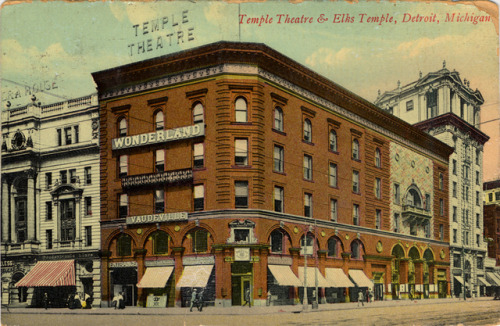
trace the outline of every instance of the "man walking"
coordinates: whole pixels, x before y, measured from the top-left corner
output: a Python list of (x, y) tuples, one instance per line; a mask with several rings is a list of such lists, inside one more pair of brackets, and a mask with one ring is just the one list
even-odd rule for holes
[(46, 311), (48, 308), (49, 301), (47, 292), (44, 292), (43, 299), (43, 304)]
[(197, 296), (197, 292), (196, 288), (194, 288), (191, 294), (190, 305), (190, 312), (192, 312), (193, 306), (197, 305), (196, 304)]
[(198, 301), (197, 303), (198, 311), (201, 312), (203, 308), (203, 299), (204, 289), (202, 289), (198, 295)]
[(249, 286), (245, 291), (244, 296), (245, 303), (243, 305), (244, 307), (247, 303), (248, 304), (250, 308), (251, 307), (250, 290)]
[(361, 289), (358, 293), (358, 308), (360, 303), (362, 304), (363, 307), (364, 305), (364, 297), (363, 292)]

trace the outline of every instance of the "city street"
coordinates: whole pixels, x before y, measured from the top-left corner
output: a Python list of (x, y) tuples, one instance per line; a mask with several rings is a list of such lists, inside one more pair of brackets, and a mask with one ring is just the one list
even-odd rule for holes
[(480, 298), (466, 301), (451, 299), (445, 301), (439, 300), (406, 301), (394, 302), (375, 302), (358, 308), (356, 303), (329, 305), (321, 305), (318, 311), (301, 312), (301, 306), (289, 307), (261, 307), (207, 308), (202, 312), (189, 312), (188, 308), (149, 309), (128, 307), (122, 311), (104, 308), (73, 311), (66, 309), (50, 309), (46, 311), (41, 309), (12, 309), (8, 312), (2, 310), (2, 325), (11, 326), (17, 325), (21, 326), (30, 325), (44, 326), (65, 325), (77, 326), (100, 325), (234, 325), (242, 326), (273, 325), (410, 325), (500, 325), (500, 301), (495, 301), (490, 298)]

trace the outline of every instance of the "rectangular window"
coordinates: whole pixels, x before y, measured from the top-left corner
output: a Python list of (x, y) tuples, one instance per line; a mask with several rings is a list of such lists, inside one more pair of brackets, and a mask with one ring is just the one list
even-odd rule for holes
[(439, 237), (440, 241), (443, 241), (444, 239), (444, 228), (443, 224), (440, 224), (439, 227)]
[(90, 185), (92, 182), (92, 178), (91, 167), (85, 167), (84, 169), (84, 173), (85, 183), (86, 185)]
[(74, 126), (74, 143), (79, 143), (79, 126)]
[(457, 175), (457, 162), (454, 158), (452, 161), (452, 171), (453, 175)]
[(164, 172), (165, 170), (165, 150), (161, 149), (155, 151), (155, 172)]
[(425, 236), (426, 238), (430, 238), (431, 236), (430, 223), (426, 223), (425, 226)]
[(414, 109), (413, 100), (409, 100), (411, 101), (407, 101), (406, 104), (406, 110), (409, 111), (413, 110)]
[(355, 170), (352, 173), (352, 191), (355, 193), (360, 193), (359, 178), (359, 172)]
[(479, 171), (474, 172), (476, 173), (476, 179), (475, 177), (476, 181), (476, 185), (480, 185), (480, 175)]
[(337, 187), (337, 165), (333, 163), (330, 163), (329, 166), (329, 185), (332, 187)]
[(88, 248), (88, 246), (92, 246), (92, 226), (85, 226), (85, 244)]
[(459, 268), (461, 268), (461, 258), (460, 254), (454, 254), (453, 257), (453, 263), (454, 267)]
[(283, 147), (276, 145), (274, 147), (274, 171), (283, 173), (284, 171), (284, 151)]
[(431, 203), (430, 194), (425, 194), (425, 201), (424, 205), (426, 210), (429, 211), (430, 211)]
[(376, 229), (381, 229), (381, 210), (377, 209), (376, 212)]
[(440, 204), (440, 215), (443, 216), (444, 216), (444, 200), (442, 199), (439, 200)]
[(455, 206), (453, 206), (453, 222), (457, 222), (457, 207)]
[(235, 208), (248, 208), (248, 182), (246, 181), (236, 181), (235, 184)]
[(380, 178), (376, 178), (375, 181), (375, 195), (377, 199), (381, 199), (381, 180)]
[(482, 269), (484, 268), (483, 257), (477, 257), (477, 267), (478, 269)]
[(454, 181), (452, 185), (452, 194), (455, 199), (457, 196), (457, 182)]
[(47, 244), (46, 248), (48, 249), (52, 249), (53, 247), (53, 243), (52, 230), (46, 230), (46, 240)]
[(477, 190), (476, 192), (476, 205), (479, 206), (480, 204), (480, 194)]
[(202, 253), (207, 252), (208, 248), (208, 232), (204, 230), (197, 230), (194, 232), (193, 241), (194, 241), (193, 246), (193, 251), (197, 253)]
[(307, 217), (312, 217), (312, 194), (306, 193), (304, 195), (304, 216)]
[(359, 210), (359, 205), (357, 204), (353, 204), (353, 210), (352, 214), (353, 220), (353, 225), (360, 225)]
[(466, 245), (469, 245), (469, 232), (467, 232), (469, 231), (465, 232), (465, 239)]
[(248, 140), (246, 139), (235, 139), (235, 165), (243, 166), (247, 166), (248, 164)]
[(457, 230), (455, 229), (453, 229), (453, 243), (457, 243)]
[(126, 194), (120, 194), (119, 197), (119, 218), (126, 218), (128, 214), (128, 195)]
[(61, 200), (59, 204), (60, 205), (61, 217), (60, 226), (61, 224), (61, 241), (73, 241), (75, 238), (76, 223), (75, 222), (75, 200)]
[(196, 211), (200, 211), (204, 210), (204, 185), (195, 185), (194, 188), (194, 210)]
[(476, 234), (476, 246), (479, 247), (480, 245), (480, 235), (478, 234)]
[(164, 213), (165, 209), (165, 205), (164, 190), (162, 189), (156, 189), (154, 195), (154, 205), (155, 209), (154, 213)]
[(68, 145), (72, 144), (72, 131), (70, 127), (64, 129), (65, 140), (65, 144)]
[(119, 157), (119, 177), (124, 177), (128, 175), (128, 156), (126, 155), (122, 155), (120, 156)]
[(488, 196), (489, 202), (493, 201), (493, 193), (489, 193)]
[(67, 172), (66, 170), (62, 170), (61, 172), (60, 170), (60, 175), (61, 183), (63, 184), (67, 184), (68, 179), (67, 178)]
[(400, 214), (396, 213), (394, 215), (394, 231), (395, 233), (399, 233), (400, 231), (400, 225), (399, 227), (400, 220), (399, 215)]
[(50, 188), (52, 184), (52, 173), (49, 172), (45, 174), (46, 186), (46, 188)]
[(442, 173), (439, 173), (439, 190), (442, 190), (440, 191), (444, 190), (444, 178)]
[(76, 184), (77, 180), (76, 169), (70, 169), (69, 171), (70, 179), (70, 183), (74, 184), (75, 182)]
[(500, 192), (495, 192), (495, 200), (500, 200)]
[(331, 199), (330, 202), (330, 219), (335, 222), (337, 222), (338, 215), (337, 210), (337, 199)]
[(46, 203), (46, 219), (48, 220), (52, 220), (52, 202), (48, 201)]
[(85, 203), (84, 201), (85, 209), (85, 215), (92, 215), (92, 198), (90, 197), (85, 197)]
[(284, 190), (282, 187), (276, 186), (274, 188), (274, 210), (277, 212), (283, 212), (284, 198)]
[(61, 129), (57, 129), (57, 142), (58, 146), (62, 146), (62, 131)]
[(416, 236), (417, 234), (417, 226), (416, 222), (412, 222), (411, 224), (410, 222), (410, 235)]
[(477, 213), (476, 216), (476, 227), (479, 228), (480, 228), (480, 214)]
[(195, 143), (193, 147), (193, 167), (196, 168), (203, 168), (204, 166), (204, 143)]
[(303, 176), (305, 180), (312, 180), (312, 157), (308, 155), (304, 155), (303, 162)]
[(394, 200), (395, 204), (400, 204), (400, 188), (399, 184), (395, 183), (394, 186)]

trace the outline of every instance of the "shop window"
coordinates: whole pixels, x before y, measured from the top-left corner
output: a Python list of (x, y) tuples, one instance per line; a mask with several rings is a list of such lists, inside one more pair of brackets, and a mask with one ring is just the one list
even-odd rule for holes
[(306, 237), (306, 235), (302, 236), (300, 243), (301, 245), (301, 250), (300, 254), (303, 255), (312, 255), (314, 251), (314, 237), (312, 234), (308, 233)]
[(354, 259), (361, 259), (362, 257), (362, 245), (359, 241), (355, 240), (351, 243), (351, 258)]
[(126, 218), (128, 215), (128, 195), (126, 194), (120, 194), (119, 197), (119, 218)]
[(154, 197), (154, 206), (155, 208), (154, 213), (164, 213), (165, 209), (165, 205), (164, 190), (162, 189), (157, 189), (159, 190), (155, 190)]
[(155, 172), (163, 172), (165, 169), (165, 150), (161, 149), (155, 151)]
[(360, 193), (359, 176), (359, 172), (355, 170), (352, 173), (352, 188), (353, 192), (358, 194)]
[(247, 101), (242, 97), (238, 97), (235, 102), (235, 121), (238, 122), (243, 122), (243, 123), (248, 121), (248, 114)]
[(337, 147), (337, 135), (335, 131), (334, 130), (330, 130), (329, 137), (329, 147), (330, 151), (334, 152), (338, 152)]
[(328, 251), (327, 253), (328, 257), (334, 257), (334, 258), (339, 256), (339, 242), (336, 237), (331, 237), (328, 241), (327, 246), (328, 244)]
[(337, 187), (337, 164), (331, 163), (329, 165), (329, 185), (332, 187)]
[(164, 129), (164, 115), (162, 111), (158, 111), (155, 115), (155, 130), (159, 131)]
[(271, 233), (270, 238), (271, 252), (274, 253), (283, 253), (283, 243), (284, 237), (282, 232), (278, 230), (275, 230)]
[(284, 212), (284, 191), (283, 187), (275, 186), (274, 189), (274, 210), (277, 212)]
[(203, 168), (204, 166), (204, 143), (197, 143), (193, 145), (193, 168)]
[(306, 193), (304, 195), (304, 216), (307, 217), (312, 217), (312, 194)]
[(168, 253), (169, 235), (165, 232), (161, 231), (157, 231), (152, 235), (153, 253), (155, 255), (163, 255)]
[(303, 162), (303, 176), (305, 180), (312, 180), (312, 157), (308, 155), (304, 155)]
[(120, 256), (130, 256), (132, 253), (132, 238), (128, 235), (123, 233), (118, 237), (116, 247), (117, 245), (117, 255)]
[(128, 175), (128, 156), (126, 155), (122, 155), (120, 156), (119, 157), (119, 178), (124, 177)]
[(246, 181), (235, 181), (235, 208), (248, 208), (248, 182)]
[(357, 204), (353, 204), (352, 216), (353, 220), (353, 225), (358, 225), (359, 227), (360, 223), (359, 206), (358, 204)]
[(283, 118), (283, 111), (278, 105), (274, 110), (274, 129), (278, 131), (282, 131), (284, 130), (283, 125), (284, 125)]
[(310, 143), (312, 142), (312, 125), (310, 120), (306, 118), (303, 123), (303, 140)]
[(337, 222), (338, 215), (337, 204), (337, 199), (331, 199), (330, 202), (330, 217), (331, 221)]
[(90, 185), (92, 182), (92, 176), (91, 167), (85, 167), (84, 170), (84, 175), (85, 183), (86, 185)]
[(274, 165), (273, 167), (275, 172), (278, 172), (283, 173), (284, 171), (284, 150), (282, 146), (274, 145)]
[(194, 210), (196, 211), (200, 211), (204, 210), (204, 185), (195, 185), (194, 188)]
[(194, 124), (203, 123), (204, 121), (204, 109), (202, 104), (198, 102), (197, 102), (194, 107), (193, 110), (193, 122)]
[(201, 229), (195, 230), (192, 235), (192, 239), (193, 243), (192, 244), (193, 252), (198, 253), (203, 253), (208, 251), (208, 238), (209, 234), (206, 230)]
[(60, 226), (61, 234), (61, 241), (73, 241), (75, 238), (76, 223), (75, 220), (75, 202), (74, 198), (69, 200), (62, 200), (59, 202), (61, 215), (60, 222), (61, 228)]
[(357, 139), (354, 139), (352, 142), (352, 159), (355, 160), (360, 160), (359, 142)]
[(118, 122), (118, 133), (119, 137), (123, 137), (127, 136), (128, 129), (127, 126), (127, 121), (125, 118), (121, 118)]
[(235, 165), (242, 166), (248, 166), (248, 140), (246, 139), (235, 139)]
[(376, 148), (375, 153), (375, 166), (379, 168), (381, 167), (381, 152), (379, 148)]

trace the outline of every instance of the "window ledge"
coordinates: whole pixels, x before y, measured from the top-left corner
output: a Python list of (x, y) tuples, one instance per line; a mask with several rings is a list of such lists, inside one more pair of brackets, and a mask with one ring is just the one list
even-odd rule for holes
[(312, 180), (307, 179), (303, 178), (303, 181), (310, 182), (310, 183), (314, 183), (314, 181)]
[(231, 168), (240, 169), (249, 169), (253, 167), (250, 165), (232, 165)]
[(231, 122), (231, 125), (247, 125), (251, 126), (253, 124), (250, 122), (239, 122), (233, 121), (235, 122)]
[(285, 176), (288, 175), (284, 172), (275, 171), (273, 170), (274, 173)]
[(339, 152), (337, 151), (333, 151), (330, 149), (329, 148), (329, 152), (334, 154), (339, 155)]
[(303, 139), (302, 138), (302, 143), (308, 144), (309, 145), (314, 146), (314, 143), (309, 141), (307, 141)]
[(285, 132), (274, 128), (272, 128), (272, 131), (278, 134), (285, 136), (287, 135)]
[(205, 167), (193, 167), (193, 172), (196, 171), (204, 171), (208, 169), (204, 166)]

